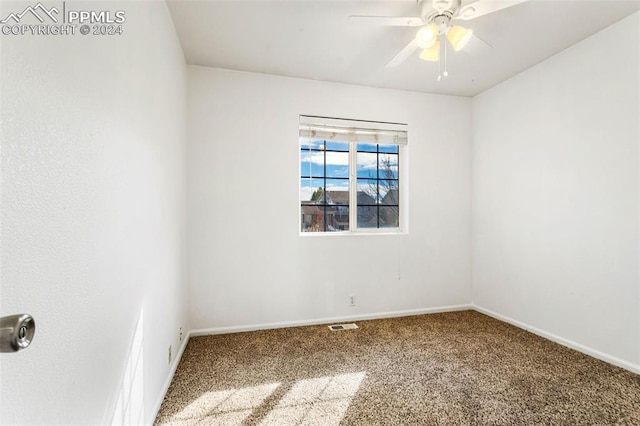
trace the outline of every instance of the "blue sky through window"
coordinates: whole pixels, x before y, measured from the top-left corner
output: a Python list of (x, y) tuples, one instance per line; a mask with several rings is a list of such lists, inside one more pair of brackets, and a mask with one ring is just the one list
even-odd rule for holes
[[(327, 191), (349, 191), (349, 143), (332, 141), (301, 139), (300, 172), (301, 172), (300, 195), (302, 202), (311, 201), (312, 194), (319, 188), (323, 188)], [(356, 170), (358, 181), (358, 191), (369, 189), (373, 179), (398, 179), (398, 145), (393, 145), (358, 144)], [(386, 191), (381, 191), (379, 198), (384, 197)], [(327, 178), (325, 187), (324, 177)]]
[[(300, 159), (301, 181), (300, 189), (301, 201), (310, 201), (313, 193), (319, 188), (323, 188), (327, 191), (349, 191), (349, 144), (342, 142), (315, 140), (301, 140), (301, 155)], [(324, 180), (325, 176), (327, 178), (326, 183), (326, 189)]]

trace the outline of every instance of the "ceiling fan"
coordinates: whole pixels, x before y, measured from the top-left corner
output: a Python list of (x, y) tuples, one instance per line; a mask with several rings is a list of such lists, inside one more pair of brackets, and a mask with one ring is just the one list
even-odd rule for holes
[[(468, 21), (526, 1), (528, 0), (474, 0), (462, 5), (463, 0), (417, 0), (419, 12), (419, 17), (358, 16), (349, 16), (350, 21), (386, 26), (400, 26), (421, 27), (418, 31), (415, 38), (408, 44), (386, 64), (386, 67), (394, 67), (402, 63), (417, 50), (421, 49), (420, 58), (429, 61), (439, 61), (443, 50), (446, 59), (446, 41), (448, 40), (455, 52), (463, 49), (474, 36), (471, 30), (458, 25), (454, 25), (453, 21), (461, 20)], [(443, 76), (447, 76), (446, 64)]]

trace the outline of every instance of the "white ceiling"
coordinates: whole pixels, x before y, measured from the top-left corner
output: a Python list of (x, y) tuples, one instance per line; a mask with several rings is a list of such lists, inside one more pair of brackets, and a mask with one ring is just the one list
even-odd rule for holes
[(610, 25), (640, 9), (640, 0), (564, 0), (533, 0), (469, 21), (460, 21), (493, 48), (485, 49), (471, 43), (465, 51), (448, 54), (448, 77), (437, 83), (438, 64), (420, 60), (417, 52), (396, 68), (385, 68), (385, 64), (413, 38), (418, 28), (404, 27), (381, 27), (355, 24), (347, 19), (351, 15), (418, 16), (416, 0), (396, 1), (303, 0), (275, 1), (212, 1), (170, 0), (168, 4), (186, 59), (189, 64), (319, 80), (451, 95), (474, 96)]

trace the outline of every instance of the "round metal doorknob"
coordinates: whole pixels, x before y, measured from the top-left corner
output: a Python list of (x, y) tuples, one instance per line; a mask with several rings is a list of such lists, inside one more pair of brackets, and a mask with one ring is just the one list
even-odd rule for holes
[(24, 349), (30, 345), (33, 339), (35, 332), (35, 320), (28, 314), (19, 314), (0, 318), (0, 352), (15, 352)]

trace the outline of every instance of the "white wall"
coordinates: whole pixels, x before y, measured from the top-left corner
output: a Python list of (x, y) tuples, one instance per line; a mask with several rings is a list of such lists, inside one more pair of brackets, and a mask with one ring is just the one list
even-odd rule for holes
[(473, 299), (477, 306), (538, 329), (550, 336), (601, 355), (622, 365), (637, 369), (640, 364), (639, 255), (639, 195), (640, 91), (639, 40), (640, 14), (637, 13), (475, 98), (473, 104), (472, 216), (473, 220)]
[[(370, 88), (189, 66), (189, 146), (188, 150), (190, 311), (192, 328), (223, 330), (269, 324), (310, 321), (318, 319), (425, 309), (470, 303), (470, 99)], [(299, 236), (299, 157), (298, 120), (300, 114), (409, 123), (409, 231), (408, 235), (366, 236)], [(357, 307), (348, 307), (348, 296), (357, 295)]]
[[(169, 344), (178, 353), (178, 327), (188, 327), (186, 289), (186, 127), (186, 66), (165, 2), (67, 2), (67, 6), (83, 10), (125, 10), (127, 19), (122, 36), (1, 36), (2, 235), (0, 315), (28, 312), (36, 318), (37, 330), (32, 346), (18, 354), (1, 354), (1, 395), (0, 424), (97, 424), (141, 419), (150, 423), (170, 370), (167, 353)], [(1, 15), (23, 10), (27, 3), (2, 2)], [(144, 327), (134, 345), (134, 333), (140, 316)]]

